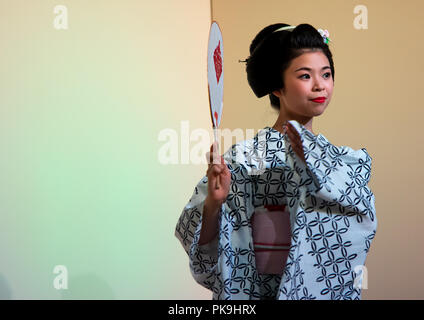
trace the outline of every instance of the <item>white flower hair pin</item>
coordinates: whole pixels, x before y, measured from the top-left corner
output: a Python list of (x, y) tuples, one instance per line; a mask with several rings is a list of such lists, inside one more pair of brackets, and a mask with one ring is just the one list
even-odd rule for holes
[[(329, 32), (327, 29), (323, 30), (321, 29), (316, 30), (319, 32), (323, 39), (324, 43), (328, 44), (329, 42), (333, 42), (329, 37)], [(290, 26), (292, 25), (288, 26), (282, 27), (272, 32), (276, 32), (281, 31), (283, 30), (292, 31), (297, 27), (295, 26)]]
[(323, 30), (321, 29), (316, 30), (319, 32), (322, 37), (323, 37), (324, 43), (329, 44), (327, 43), (332, 42), (330, 38), (329, 37), (329, 31), (327, 29)]

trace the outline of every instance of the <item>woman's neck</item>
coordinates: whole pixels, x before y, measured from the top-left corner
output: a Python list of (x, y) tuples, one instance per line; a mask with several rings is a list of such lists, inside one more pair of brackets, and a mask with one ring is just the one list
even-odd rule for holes
[(313, 118), (305, 118), (283, 117), (279, 117), (276, 122), (273, 126), (274, 129), (282, 133), (284, 133), (283, 128), (284, 123), (289, 120), (295, 120), (301, 124), (308, 130), (313, 134), (316, 135), (313, 131), (312, 128), (312, 122)]

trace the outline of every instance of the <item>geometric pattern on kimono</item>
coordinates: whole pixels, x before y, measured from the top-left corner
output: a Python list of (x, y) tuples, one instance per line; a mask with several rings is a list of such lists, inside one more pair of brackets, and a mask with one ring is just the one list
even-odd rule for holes
[[(252, 138), (235, 144), (223, 154), (224, 160), (231, 173), (231, 183), (228, 196), (221, 206), (219, 216), (219, 232), (213, 241), (203, 245), (198, 244), (201, 229), (203, 207), (207, 194), (208, 179), (205, 175), (196, 185), (189, 201), (183, 209), (176, 225), (175, 234), (188, 256), (190, 272), (196, 282), (211, 291), (213, 300), (262, 300), (266, 299), (289, 300), (313, 299), (356, 300), (361, 299), (363, 268), (372, 241), (376, 234), (377, 224), (374, 195), (368, 185), (371, 175), (371, 158), (365, 148), (355, 150), (346, 146), (334, 146), (321, 134), (315, 135), (295, 120), (289, 121), (299, 133), (306, 161), (301, 160), (292, 148), (288, 136), (270, 127), (265, 127)], [(290, 215), (291, 236), (289, 253), (282, 275), (259, 274), (256, 267), (251, 220), (256, 208), (265, 205), (286, 205)]]

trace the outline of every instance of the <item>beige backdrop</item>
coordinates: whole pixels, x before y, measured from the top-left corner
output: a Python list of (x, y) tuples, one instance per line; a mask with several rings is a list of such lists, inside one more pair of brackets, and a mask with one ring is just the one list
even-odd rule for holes
[[(424, 238), (422, 228), (424, 220), (421, 202), (423, 171), (420, 165), (423, 153), (420, 122), (424, 113), (421, 95), (424, 91), (422, 52), (424, 48), (422, 40), (424, 1), (400, 1), (390, 0), (348, 1), (264, 0), (260, 1), (230, 0), (212, 0), (212, 16), (220, 25), (223, 34), (225, 79), (223, 119), (220, 128), (253, 128), (257, 129), (273, 125), (278, 115), (270, 106), (268, 97), (257, 99), (246, 82), (245, 63), (238, 63), (249, 55), (248, 47), (255, 35), (265, 26), (279, 22), (291, 24), (309, 23), (317, 28), (328, 29), (333, 42), (330, 46), (335, 64), (335, 87), (332, 100), (324, 114), (314, 121), (314, 131), (322, 133), (335, 145), (348, 145), (355, 149), (365, 147), (373, 159), (370, 186), (375, 195), (378, 221), (378, 229), (366, 262), (368, 273), (368, 289), (363, 290), (363, 299), (424, 299), (424, 278), (422, 274), (424, 263), (422, 248)], [(354, 7), (360, 3), (368, 8), (368, 30), (355, 30), (353, 23), (355, 16)]]

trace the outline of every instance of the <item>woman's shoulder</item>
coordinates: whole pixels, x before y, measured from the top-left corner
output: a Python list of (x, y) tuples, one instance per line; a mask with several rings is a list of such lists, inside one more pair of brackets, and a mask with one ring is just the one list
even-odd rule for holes
[(355, 149), (349, 146), (345, 145), (340, 145), (340, 146), (330, 143), (326, 137), (319, 133), (318, 139), (318, 143), (325, 147), (328, 147), (329, 151), (327, 155), (334, 159), (343, 158), (344, 162), (352, 162), (357, 163), (358, 161), (366, 163), (371, 164), (372, 158), (365, 147), (359, 148), (360, 149)]
[(344, 145), (339, 146), (330, 142), (324, 135), (320, 133), (315, 135), (308, 130), (301, 124), (294, 120), (290, 121), (294, 128), (298, 131), (301, 136), (303, 140), (303, 144), (308, 150), (308, 152), (317, 157), (328, 157), (335, 161), (339, 161), (342, 159), (346, 162), (360, 162), (371, 163), (372, 159), (368, 152), (366, 148), (352, 149), (354, 148)]

